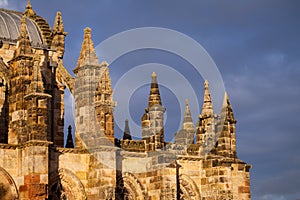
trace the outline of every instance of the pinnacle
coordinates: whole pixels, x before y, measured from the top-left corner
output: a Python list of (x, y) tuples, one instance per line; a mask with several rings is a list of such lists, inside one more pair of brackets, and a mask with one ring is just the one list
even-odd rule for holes
[(27, 18), (23, 17), (21, 19), (21, 25), (20, 30), (19, 39), (29, 39), (28, 31), (26, 25), (26, 19)]
[(37, 56), (34, 59), (34, 63), (32, 71), (32, 80), (30, 84), (30, 88), (28, 88), (32, 91), (31, 92), (43, 93), (44, 92), (44, 88), (42, 78), (41, 71), (39, 65), (39, 60)]
[(17, 47), (15, 54), (15, 58), (16, 57), (20, 55), (24, 55), (33, 53), (31, 51), (31, 44), (29, 38), (29, 36), (26, 24), (26, 17), (23, 16), (21, 20), (21, 24), (20, 31), (18, 38)]
[(161, 100), (158, 84), (157, 80), (157, 76), (155, 72), (153, 72), (152, 75), (152, 79), (149, 98), (148, 104), (148, 108), (150, 108), (155, 105), (162, 105)]
[(187, 122), (192, 122), (192, 120), (190, 110), (188, 103), (188, 99), (186, 99), (185, 103), (186, 101), (186, 107), (184, 115), (184, 123)]
[(123, 138), (125, 140), (126, 139), (131, 140), (132, 139), (129, 127), (128, 119), (126, 119), (125, 122), (125, 126)]
[(193, 122), (190, 110), (188, 103), (188, 99), (185, 100), (186, 106), (184, 116), (183, 125), (183, 129), (185, 129), (185, 126), (188, 124), (193, 124)]
[(79, 56), (77, 67), (73, 70), (76, 72), (80, 67), (89, 65), (92, 66), (100, 66), (98, 60), (98, 56), (97, 58), (96, 52), (94, 48), (94, 44), (92, 40), (91, 31), (91, 29), (89, 28), (85, 28), (84, 31), (84, 38), (82, 44), (81, 52), (80, 53), (80, 58)]
[(204, 116), (210, 117), (213, 116), (214, 112), (213, 110), (213, 106), (210, 94), (209, 88), (209, 84), (207, 80), (205, 80), (204, 85), (204, 100), (202, 108), (202, 112), (201, 115)]
[(25, 16), (30, 17), (34, 16), (36, 13), (33, 11), (30, 0), (28, 0), (26, 7), (26, 9), (24, 13)]
[(54, 26), (53, 30), (54, 30), (55, 33), (64, 33), (65, 35), (64, 28), (62, 17), (61, 12), (57, 12), (55, 19)]
[(227, 92), (225, 92), (224, 97), (221, 114), (222, 114), (222, 117), (225, 117), (225, 120), (229, 120), (231, 122), (235, 122), (235, 120), (232, 109), (228, 96)]

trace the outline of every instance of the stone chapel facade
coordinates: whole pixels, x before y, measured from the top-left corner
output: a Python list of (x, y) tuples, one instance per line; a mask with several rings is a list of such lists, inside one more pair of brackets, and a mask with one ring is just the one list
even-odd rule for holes
[[(147, 200), (170, 199), (213, 200), (218, 199), (250, 200), (250, 179), (249, 175), (250, 165), (237, 158), (236, 147), (236, 134), (235, 127), (236, 121), (227, 94), (224, 95), (224, 101), (221, 114), (217, 115), (214, 111), (210, 95), (208, 81), (204, 82), (204, 101), (197, 125), (193, 123), (187, 100), (182, 130), (175, 134), (175, 141), (171, 143), (164, 140), (165, 133), (163, 125), (165, 109), (161, 100), (156, 74), (153, 72), (148, 105), (141, 119), (142, 131), (142, 140), (132, 140), (127, 121), (123, 139), (119, 140), (114, 137), (114, 108), (117, 104), (113, 101), (108, 62), (99, 63), (91, 37), (91, 29), (86, 28), (78, 63), (74, 70), (75, 78), (64, 67), (63, 60), (66, 33), (64, 29), (61, 13), (57, 13), (53, 28), (50, 27), (45, 19), (37, 15), (28, 0), (25, 12), (0, 9), (0, 199), (38, 200), (42, 199), (95, 200), (106, 199)], [(64, 91), (66, 86), (74, 96), (76, 107), (75, 112), (76, 128), (74, 145), (70, 129), (64, 147)]]

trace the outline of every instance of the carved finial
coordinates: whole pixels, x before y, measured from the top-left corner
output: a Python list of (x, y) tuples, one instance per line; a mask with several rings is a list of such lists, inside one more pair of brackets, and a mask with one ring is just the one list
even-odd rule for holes
[(186, 108), (187, 107), (188, 107), (189, 100), (187, 99), (185, 99)]
[(205, 80), (204, 85), (204, 100), (202, 108), (202, 113), (200, 114), (204, 117), (209, 117), (213, 116), (214, 112), (213, 110), (213, 106), (210, 94), (209, 88), (209, 84), (207, 80)]
[(75, 74), (79, 69), (80, 67), (89, 65), (94, 66), (100, 66), (98, 60), (98, 56), (97, 58), (96, 52), (94, 48), (94, 44), (92, 40), (91, 33), (91, 29), (89, 28), (85, 28), (84, 31), (84, 37), (80, 54), (80, 58), (79, 56), (77, 67), (74, 70)]
[(157, 76), (155, 72), (153, 72), (152, 75), (152, 79), (149, 98), (148, 104), (148, 108), (149, 108), (154, 105), (162, 105), (161, 100), (158, 84), (157, 80)]
[(24, 15), (28, 17), (31, 17), (37, 14), (33, 11), (30, 0), (28, 0), (26, 7), (26, 9), (24, 13)]

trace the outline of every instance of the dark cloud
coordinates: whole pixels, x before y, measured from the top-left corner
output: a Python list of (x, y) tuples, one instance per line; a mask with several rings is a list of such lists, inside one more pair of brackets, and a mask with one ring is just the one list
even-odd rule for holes
[[(237, 127), (238, 150), (240, 158), (252, 164), (251, 179), (253, 199), (267, 200), (272, 199), (286, 200), (299, 198), (300, 162), (300, 150), (299, 146), (300, 138), (300, 78), (300, 47), (300, 28), (299, 24), (300, 14), (299, 10), (300, 2), (296, 0), (236, 1), (229, 0), (225, 1), (210, 1), (148, 0), (140, 1), (126, 0), (122, 1), (100, 0), (76, 1), (72, 0), (56, 1), (52, 0), (46, 1), (32, 0), (33, 6), (37, 13), (44, 17), (52, 24), (57, 10), (62, 11), (65, 27), (68, 34), (66, 44), (65, 64), (71, 72), (76, 64), (80, 49), (84, 27), (89, 26), (93, 29), (93, 36), (95, 45), (112, 35), (135, 27), (154, 26), (170, 28), (181, 32), (191, 37), (204, 46), (216, 63), (223, 77), (238, 122)], [(152, 62), (164, 63), (182, 69), (184, 76), (191, 77), (191, 82), (198, 94), (198, 98), (202, 101), (202, 82), (195, 74), (187, 63), (166, 54), (161, 55), (155, 51), (152, 57), (138, 53), (138, 57), (129, 56), (130, 60), (123, 59), (122, 62), (116, 62), (112, 71), (113, 82), (129, 68), (121, 67)], [(22, 9), (26, 3), (15, 0), (8, 0), (12, 9)], [(142, 110), (132, 114), (137, 122)], [(167, 110), (177, 110), (172, 104), (167, 103)], [(147, 91), (133, 95), (137, 98), (141, 98), (141, 94), (147, 94)], [(173, 95), (166, 93), (166, 100)], [(193, 113), (196, 122), (198, 113)], [(140, 109), (145, 108), (146, 104), (137, 108)], [(178, 124), (178, 118), (174, 122)]]

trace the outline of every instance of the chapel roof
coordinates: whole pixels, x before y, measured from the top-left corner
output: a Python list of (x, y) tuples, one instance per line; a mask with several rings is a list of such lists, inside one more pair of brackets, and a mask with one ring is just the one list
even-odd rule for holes
[[(12, 43), (16, 43), (18, 38), (21, 24), (21, 20), (23, 16), (23, 13), (21, 12), (14, 11), (0, 8), (0, 40), (6, 41)], [(29, 34), (29, 38), (33, 46), (34, 45), (40, 45), (45, 44), (45, 40), (43, 38), (43, 33), (36, 20), (32, 19), (28, 17), (24, 17), (26, 18), (26, 27), (27, 29)], [(35, 18), (41, 18), (36, 15)], [(46, 26), (49, 25), (45, 24)]]

